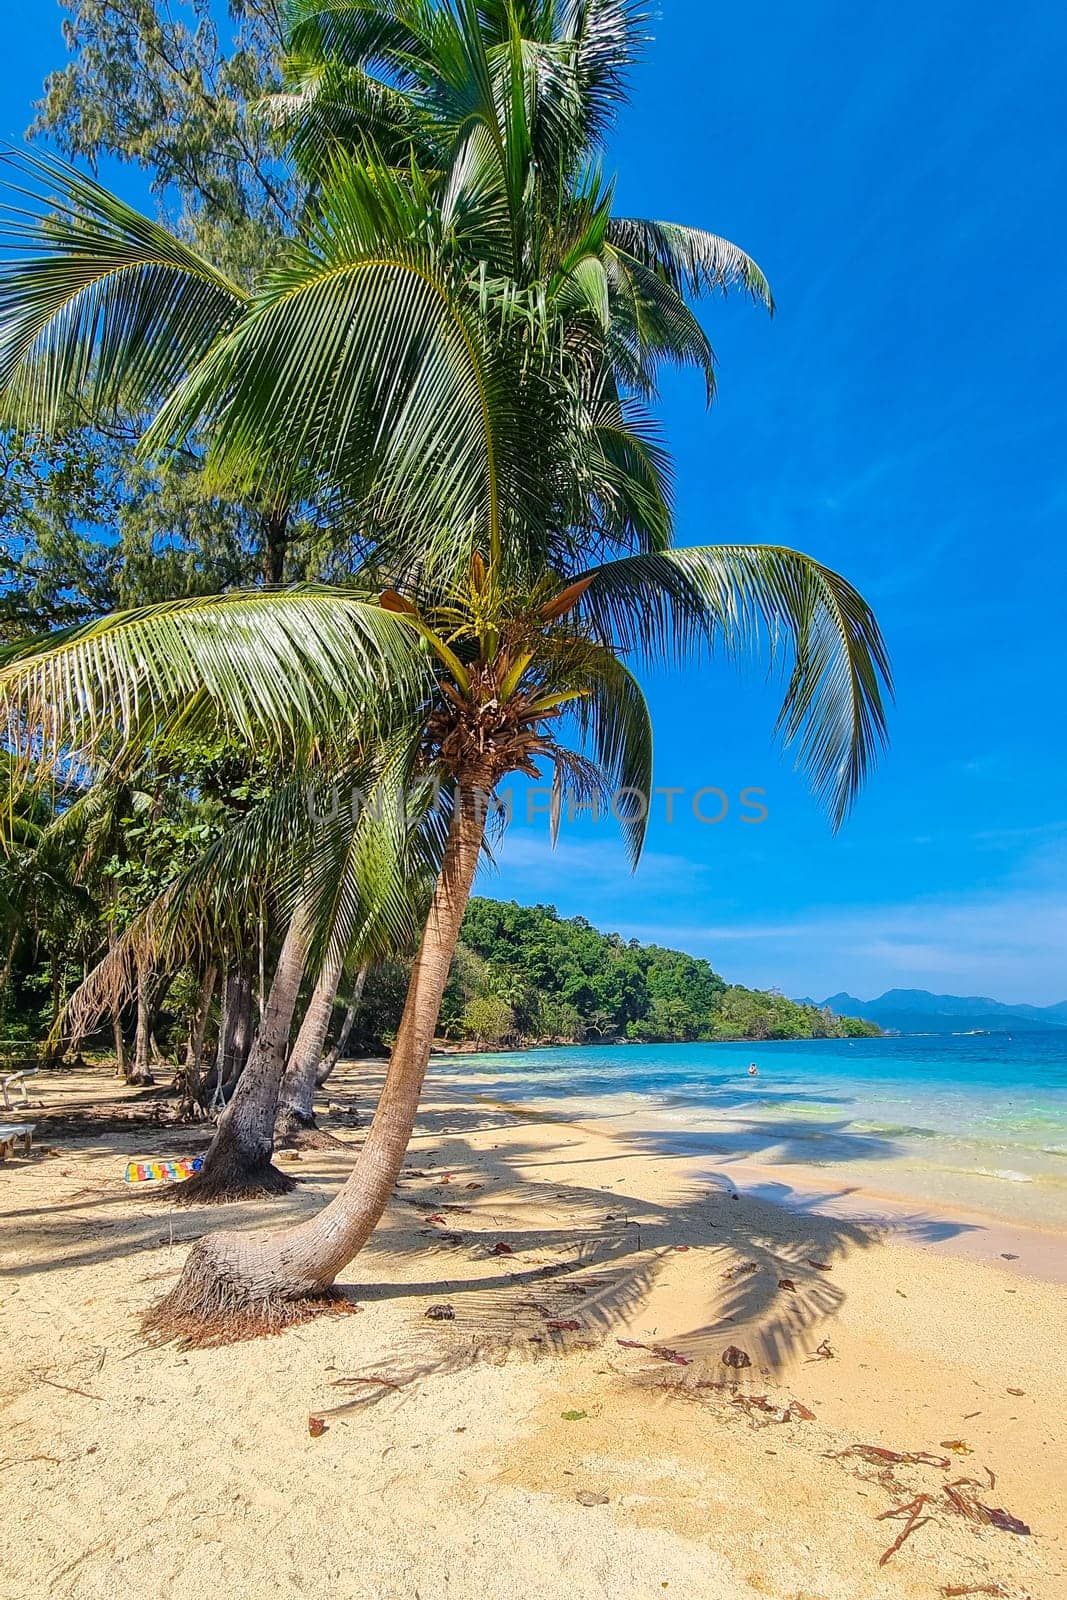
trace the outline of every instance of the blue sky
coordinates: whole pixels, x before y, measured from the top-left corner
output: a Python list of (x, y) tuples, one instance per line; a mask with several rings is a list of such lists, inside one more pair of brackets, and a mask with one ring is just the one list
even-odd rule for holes
[[(903, 0), (891, 9), (824, 1), (740, 8), (680, 0), (664, 6), (607, 163), (618, 170), (620, 210), (705, 225), (743, 244), (769, 273), (779, 308), (774, 322), (739, 301), (709, 303), (705, 314), (720, 361), (720, 397), (709, 415), (692, 377), (666, 382), (661, 413), (678, 462), (678, 541), (749, 540), (793, 544), (845, 572), (873, 602), (892, 650), (898, 691), (888, 758), (836, 839), (788, 762), (771, 748), (775, 698), (758, 668), (742, 676), (726, 666), (652, 678), (657, 783), (687, 790), (670, 824), (656, 801), (645, 861), (631, 877), (610, 822), (566, 824), (554, 855), (543, 819), (515, 822), (482, 891), (584, 914), (598, 925), (706, 955), (729, 979), (818, 997), (845, 987), (865, 999), (890, 986), (917, 986), (1041, 1003), (1067, 998), (1067, 664), (1065, 297), (1067, 146), (1061, 99), (1067, 13), (1054, 4)], [(9, 19), (4, 126), (17, 137), (45, 72), (63, 60), (58, 7), (42, 0)], [(695, 821), (690, 796), (705, 785), (723, 789), (731, 809), (717, 826)], [(767, 820), (745, 824), (737, 798), (746, 785), (766, 790)]]

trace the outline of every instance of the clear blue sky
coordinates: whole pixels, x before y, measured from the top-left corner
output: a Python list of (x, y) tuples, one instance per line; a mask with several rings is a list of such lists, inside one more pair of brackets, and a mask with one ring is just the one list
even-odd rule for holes
[[(1067, 639), (1065, 295), (1067, 149), (1062, 97), (1067, 15), (1057, 4), (903, 0), (891, 9), (815, 0), (753, 9), (679, 0), (665, 6), (611, 153), (622, 210), (708, 226), (745, 246), (769, 273), (780, 310), (774, 321), (739, 302), (710, 304), (706, 316), (720, 360), (720, 399), (708, 416), (696, 381), (668, 382), (662, 412), (678, 462), (679, 542), (744, 539), (794, 544), (847, 573), (873, 601), (892, 648), (898, 688), (889, 757), (837, 839), (770, 740), (774, 698), (757, 670), (742, 680), (727, 666), (653, 681), (657, 783), (694, 789), (717, 784), (735, 803), (718, 826), (698, 825), (683, 801), (669, 826), (657, 801), (646, 860), (631, 878), (609, 823), (566, 827), (553, 857), (544, 823), (514, 825), (484, 892), (552, 903), (605, 927), (705, 954), (730, 979), (819, 997), (844, 987), (866, 999), (889, 986), (916, 986), (1040, 1003), (1067, 998)], [(9, 18), (3, 125), (17, 136), (46, 70), (63, 59), (58, 9), (41, 0)], [(746, 784), (766, 789), (767, 821), (743, 825), (735, 798)]]

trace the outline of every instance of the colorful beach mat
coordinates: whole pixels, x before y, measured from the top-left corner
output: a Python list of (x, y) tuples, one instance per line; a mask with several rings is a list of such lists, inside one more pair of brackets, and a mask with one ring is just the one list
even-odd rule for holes
[(199, 1156), (171, 1161), (131, 1161), (126, 1165), (125, 1182), (130, 1185), (154, 1182), (179, 1182), (189, 1178), (199, 1171), (203, 1165), (203, 1158)]

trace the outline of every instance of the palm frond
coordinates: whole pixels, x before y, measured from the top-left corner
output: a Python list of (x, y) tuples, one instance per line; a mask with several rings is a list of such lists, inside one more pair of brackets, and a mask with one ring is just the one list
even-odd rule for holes
[[(519, 438), (522, 420), (515, 372), (500, 341), (492, 339), (430, 244), (418, 243), (425, 211), (421, 193), (380, 164), (347, 162), (324, 188), (322, 214), (263, 284), (254, 307), (171, 396), (142, 443), (148, 453), (179, 442), (211, 416), (208, 480), (272, 498), (292, 496), (294, 483), (314, 479), (338, 486), (398, 540), (407, 536), (430, 564), (436, 553), (449, 562), (475, 534), (499, 536), (504, 493), (520, 500), (525, 488)], [(513, 470), (501, 473), (501, 453)]]
[(756, 262), (743, 250), (717, 235), (677, 223), (615, 217), (609, 225), (608, 238), (616, 248), (655, 272), (679, 294), (698, 296), (710, 291), (725, 292), (739, 284), (755, 302), (762, 303), (773, 314), (774, 302), (768, 281)]
[(8, 419), (45, 428), (54, 428), (74, 396), (85, 399), (95, 416), (125, 405), (152, 408), (243, 314), (248, 300), (241, 288), (175, 236), (60, 159), (26, 152), (9, 152), (3, 160), (10, 174), (26, 176), (31, 188), (9, 176), (3, 187), (6, 203), (0, 217), (0, 247), (32, 253), (6, 261), (0, 273), (0, 405)]
[(684, 661), (702, 648), (723, 647), (736, 654), (767, 645), (776, 663), (787, 649), (792, 659), (776, 730), (786, 745), (796, 745), (798, 766), (806, 772), (816, 794), (827, 805), (835, 829), (844, 821), (887, 739), (884, 697), (893, 691), (887, 649), (870, 606), (849, 582), (812, 558), (781, 546), (726, 545), (670, 550), (618, 559), (594, 569), (579, 604), (597, 638), (655, 661), (671, 651)]
[(0, 657), (0, 701), (8, 742), (25, 765), (35, 764), (39, 772), (104, 763), (107, 770), (119, 771), (152, 744), (162, 748), (195, 729), (222, 728), (245, 741), (289, 753), (310, 749), (339, 729), (384, 727), (404, 703), (425, 691), (425, 667), (415, 634), (406, 621), (351, 592), (322, 588), (215, 596), (143, 607), (53, 635)]
[(576, 701), (571, 713), (582, 740), (590, 749), (612, 812), (622, 830), (632, 865), (636, 868), (643, 846), (652, 792), (653, 734), (648, 704), (639, 683), (610, 648), (583, 648), (581, 655), (582, 698)]

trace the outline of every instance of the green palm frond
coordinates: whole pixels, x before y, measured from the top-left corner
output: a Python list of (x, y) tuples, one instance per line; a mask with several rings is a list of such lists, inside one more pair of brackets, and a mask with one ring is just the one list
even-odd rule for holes
[(604, 400), (588, 408), (582, 408), (571, 444), (571, 467), (587, 499), (574, 518), (589, 531), (594, 525), (612, 549), (663, 550), (671, 544), (673, 525), (671, 464), (654, 420), (640, 411), (636, 404)]
[[(337, 170), (324, 190), (322, 215), (261, 286), (254, 307), (172, 394), (142, 443), (148, 452), (165, 448), (211, 420), (208, 480), (270, 497), (290, 494), (294, 482), (309, 474), (338, 486), (399, 541), (408, 536), (431, 566), (436, 553), (449, 562), (473, 535), (499, 536), (505, 492), (515, 499), (534, 486), (524, 479), (519, 384), (507, 350), (489, 334), (431, 245), (416, 243), (425, 209), (419, 190), (377, 165), (349, 164)], [(501, 459), (512, 469), (502, 476)]]
[[(39, 154), (12, 151), (3, 159), (9, 175), (2, 188), (8, 202), (0, 216), (0, 247), (26, 253), (6, 262), (0, 280), (0, 406), (8, 419), (51, 429), (60, 420), (72, 397), (84, 399), (96, 416), (120, 405), (151, 407), (242, 317), (248, 302), (242, 289), (181, 241), (63, 161)], [(16, 182), (21, 173), (33, 186)]]
[(848, 581), (808, 556), (780, 546), (725, 545), (671, 550), (623, 558), (597, 567), (579, 603), (588, 623), (603, 642), (655, 661), (671, 652), (684, 661), (703, 648), (721, 647), (736, 654), (766, 645), (776, 661), (787, 648), (792, 659), (777, 725), (778, 736), (797, 749), (797, 762), (828, 809), (835, 829), (843, 822), (886, 741), (885, 695), (893, 692), (887, 649), (870, 606)]
[(425, 692), (425, 667), (415, 634), (406, 621), (349, 591), (312, 588), (231, 594), (143, 607), (50, 636), (0, 658), (0, 703), (9, 742), (25, 762), (33, 761), (40, 771), (103, 762), (108, 770), (120, 770), (151, 745), (163, 747), (195, 731), (222, 728), (246, 742), (289, 753), (311, 749), (337, 729), (385, 727), (401, 706)]
[(570, 709), (582, 743), (588, 746), (609, 805), (622, 830), (632, 864), (636, 868), (643, 846), (652, 792), (653, 734), (648, 704), (639, 683), (611, 649), (585, 646), (581, 651), (582, 695)]
[(317, 182), (343, 152), (364, 150), (368, 143), (389, 163), (401, 166), (414, 157), (420, 167), (432, 169), (442, 158), (426, 120), (410, 97), (359, 68), (334, 59), (306, 59), (293, 56), (287, 61), (287, 88), (264, 97), (253, 108), (258, 118), (285, 142), (298, 168), (309, 181)]
[(739, 284), (755, 302), (764, 304), (773, 314), (774, 302), (768, 281), (756, 262), (740, 248), (712, 233), (675, 223), (615, 217), (610, 221), (608, 239), (617, 249), (655, 272), (680, 295), (699, 296), (710, 291), (725, 292)]
[(639, 364), (638, 372), (642, 389), (654, 393), (657, 367), (663, 361), (697, 368), (705, 379), (708, 403), (713, 399), (715, 387), (715, 355), (707, 335), (681, 294), (652, 268), (621, 251), (609, 247), (605, 271), (610, 277), (616, 308), (615, 328), (617, 335), (632, 345)]
[(415, 82), (414, 65), (425, 50), (427, 33), (435, 6), (432, 0), (287, 0), (284, 9), (284, 21), (290, 52), (314, 60), (334, 59), (348, 66), (363, 67), (372, 61), (407, 85)]

